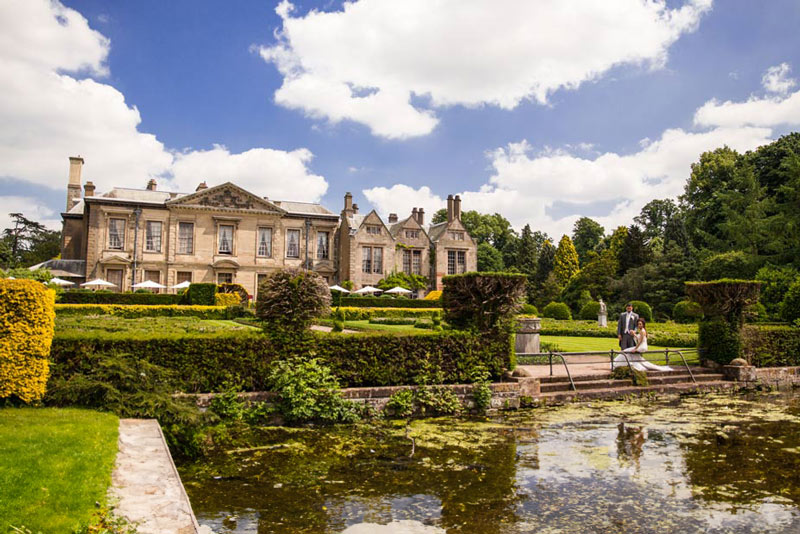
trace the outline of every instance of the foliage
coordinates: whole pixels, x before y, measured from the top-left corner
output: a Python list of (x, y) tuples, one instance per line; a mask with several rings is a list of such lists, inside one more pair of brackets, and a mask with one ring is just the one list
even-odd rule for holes
[(762, 367), (800, 366), (800, 328), (787, 326), (761, 325), (746, 325), (742, 331), (742, 338), (743, 352), (748, 362), (753, 366)]
[(386, 405), (386, 410), (389, 415), (401, 418), (407, 418), (412, 416), (414, 412), (414, 390), (411, 388), (405, 388), (399, 390), (392, 394)]
[(653, 315), (651, 307), (645, 302), (641, 301), (634, 300), (629, 302), (633, 305), (634, 312), (638, 314), (641, 318), (645, 319), (648, 323), (653, 321)]
[(159, 317), (197, 317), (203, 319), (225, 319), (231, 314), (224, 306), (189, 306), (167, 305), (135, 305), (87, 304), (55, 304), (55, 311), (58, 316), (109, 315), (126, 318)]
[(490, 244), (485, 242), (478, 244), (477, 252), (477, 270), (480, 272), (497, 272), (505, 270), (505, 265), (502, 253)]
[(787, 322), (792, 323), (800, 317), (800, 279), (797, 279), (789, 288), (781, 304), (780, 313), (781, 311), (781, 317)]
[(542, 316), (548, 318), (560, 320), (571, 320), (572, 318), (569, 307), (565, 303), (559, 302), (550, 302), (542, 311)]
[(128, 305), (176, 305), (181, 303), (182, 295), (168, 294), (160, 294), (147, 292), (139, 293), (118, 293), (107, 291), (73, 290), (69, 290), (63, 292), (58, 299), (58, 303), (69, 304), (105, 304)]
[(579, 271), (579, 261), (577, 252), (569, 236), (563, 235), (555, 252), (553, 267), (553, 271), (559, 284), (563, 285), (567, 283), (571, 277)]
[(195, 305), (213, 306), (215, 303), (215, 296), (217, 292), (218, 286), (212, 283), (191, 283), (188, 288), (186, 294), (190, 304)]
[(703, 319), (704, 315), (701, 307), (698, 303), (688, 300), (684, 300), (675, 304), (672, 314), (674, 320), (679, 323), (694, 323)]
[(600, 312), (601, 307), (599, 301), (590, 301), (583, 305), (580, 310), (579, 314), (579, 318), (583, 320), (590, 320), (597, 319)]
[(586, 263), (589, 258), (589, 253), (595, 251), (602, 241), (605, 231), (602, 225), (588, 217), (581, 217), (574, 223), (572, 240), (578, 255), (581, 267)]
[(435, 291), (431, 291), (421, 300), (428, 301), (438, 301), (441, 299), (442, 291), (440, 290), (433, 290)]
[(664, 239), (668, 225), (679, 213), (678, 207), (671, 198), (662, 200), (657, 199), (649, 202), (642, 208), (639, 215), (634, 218), (634, 222), (638, 225), (642, 227), (646, 241), (659, 237)]
[(297, 269), (283, 269), (268, 275), (259, 287), (256, 311), (258, 317), (273, 328), (285, 328), (292, 331), (299, 332), (306, 330), (312, 319), (326, 315), (330, 312), (331, 295), (327, 285), (324, 279), (316, 273), (304, 271)]
[(732, 323), (721, 317), (714, 317), (700, 322), (698, 332), (698, 346), (702, 353), (703, 358), (725, 365), (742, 355), (742, 348), (738, 325)]
[(22, 267), (18, 268), (14, 268), (4, 271), (0, 268), (0, 278), (5, 278), (12, 277), (16, 279), (29, 279), (36, 280), (43, 283), (48, 283), (53, 277), (51, 273), (48, 269), (39, 269), (31, 270), (27, 268)]
[(472, 328), (484, 332), (503, 328), (507, 322), (520, 307), (525, 288), (526, 276), (521, 274), (499, 273), (465, 273), (467, 274), (445, 276), (442, 280), (444, 287), (442, 299), (446, 322), (457, 328)]
[(357, 296), (351, 297), (341, 297), (340, 302), (342, 307), (375, 307), (422, 308), (438, 308), (442, 305), (438, 299), (396, 299), (365, 296), (363, 297)]
[(217, 294), (233, 294), (238, 296), (239, 301), (228, 305), (234, 305), (238, 304), (247, 305), (249, 301), (249, 295), (245, 288), (241, 284), (231, 283), (225, 283), (219, 285), (217, 289)]
[(632, 380), (633, 385), (642, 387), (650, 385), (646, 372), (637, 370), (627, 366), (621, 366), (614, 368), (610, 377), (615, 380)]
[(40, 400), (45, 392), (49, 369), (48, 357), (54, 332), (54, 294), (39, 282), (31, 280), (12, 280), (2, 279), (0, 283), (0, 399), (18, 399), (23, 402), (28, 403)]
[[(361, 320), (367, 320), (373, 317), (428, 317), (435, 313), (440, 312), (441, 308), (376, 308), (368, 307), (364, 308), (354, 307), (343, 307), (339, 308), (344, 315), (344, 320), (350, 321)], [(408, 302), (416, 302), (414, 301), (405, 301)]]
[(215, 306), (220, 306), (224, 307), (235, 306), (242, 304), (241, 297), (238, 293), (217, 293), (215, 296)]
[(49, 230), (43, 225), (24, 217), (22, 213), (10, 213), (12, 227), (3, 230), (0, 236), (0, 268), (7, 269), (17, 267), (25, 267), (40, 263), (58, 256), (60, 252), (61, 240), (61, 232)]
[(414, 325), (419, 319), (411, 318), (395, 317), (391, 318), (381, 317), (373, 317), (369, 319), (369, 323), (376, 324), (401, 325)]
[[(515, 233), (509, 221), (499, 214), (482, 214), (473, 210), (469, 210), (461, 213), (461, 221), (469, 235), (475, 240), (477, 244), (485, 243), (489, 244), (498, 250), (503, 250), (508, 243), (516, 238)], [(447, 220), (447, 209), (441, 209), (434, 213), (432, 220), (432, 224), (437, 224)]]
[(629, 270), (646, 264), (652, 260), (652, 253), (648, 245), (644, 234), (638, 226), (633, 225), (628, 228), (628, 230), (618, 254), (619, 274), (624, 274)]
[(268, 379), (269, 389), (278, 395), (277, 409), (287, 423), (294, 424), (307, 422), (324, 423), (340, 423), (354, 422), (360, 418), (355, 404), (342, 398), (337, 380), (329, 368), (317, 359), (294, 358), (275, 361), (270, 369)]
[(757, 271), (757, 267), (754, 263), (754, 258), (742, 251), (732, 251), (713, 255), (702, 261), (700, 265), (700, 275), (702, 279), (707, 281), (727, 278), (736, 279), (751, 279)]
[(376, 287), (383, 290), (387, 290), (397, 286), (414, 291), (424, 289), (428, 287), (429, 283), (428, 279), (421, 275), (413, 274), (402, 272), (393, 272), (383, 279), (382, 279), (377, 283)]
[(532, 316), (538, 316), (539, 312), (536, 306), (532, 304), (525, 303), (520, 310), (520, 314)]
[(354, 283), (350, 280), (344, 280), (346, 281), (342, 281), (339, 285), (345, 289), (352, 291), (354, 288)]
[(781, 304), (792, 283), (800, 277), (800, 273), (793, 266), (775, 266), (768, 264), (758, 270), (756, 274), (755, 279), (762, 282), (760, 300), (767, 310), (769, 316), (774, 317), (779, 316)]
[(710, 282), (686, 282), (687, 293), (691, 299), (700, 304), (706, 317), (722, 317), (738, 327), (741, 323), (744, 310), (758, 301), (760, 282), (751, 280), (722, 279)]

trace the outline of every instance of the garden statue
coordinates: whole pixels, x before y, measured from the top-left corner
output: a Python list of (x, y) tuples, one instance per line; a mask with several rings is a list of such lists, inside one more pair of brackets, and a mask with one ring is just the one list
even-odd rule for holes
[(599, 304), (600, 304), (598, 316), (598, 326), (603, 327), (603, 328), (607, 327), (607, 305), (603, 302), (602, 298), (599, 298)]

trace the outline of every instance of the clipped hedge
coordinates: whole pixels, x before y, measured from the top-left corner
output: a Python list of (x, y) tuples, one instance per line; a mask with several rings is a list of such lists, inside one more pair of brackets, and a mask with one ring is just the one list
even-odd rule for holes
[(579, 311), (579, 318), (583, 320), (596, 320), (599, 315), (601, 306), (599, 302), (595, 301), (590, 301), (585, 304)]
[(559, 302), (551, 302), (546, 305), (542, 311), (542, 317), (549, 318), (560, 320), (571, 320), (572, 318), (570, 310), (566, 303)]
[(146, 292), (136, 293), (119, 293), (109, 292), (76, 290), (78, 291), (66, 291), (61, 294), (58, 299), (58, 303), (67, 304), (104, 304), (127, 305), (170, 305), (179, 304), (183, 295), (167, 294), (159, 294)]
[(38, 401), (44, 396), (49, 372), (49, 361), (48, 357), (54, 332), (54, 292), (35, 280), (12, 280), (2, 279), (0, 283), (0, 399), (15, 397), (24, 402)]
[(241, 304), (242, 300), (239, 294), (234, 292), (229, 293), (217, 293), (215, 296), (215, 306), (220, 306), (224, 307), (233, 306), (237, 306)]
[(217, 292), (217, 285), (213, 283), (191, 283), (187, 290), (186, 295), (190, 304), (197, 306), (213, 306), (215, 303), (215, 296)]
[(82, 304), (55, 304), (55, 313), (60, 316), (89, 315), (113, 315), (125, 318), (158, 317), (197, 317), (203, 319), (227, 319), (230, 314), (225, 306), (199, 306), (189, 305), (185, 306), (171, 305), (104, 305)]
[(672, 312), (672, 317), (675, 322), (685, 324), (698, 322), (699, 320), (703, 319), (704, 315), (701, 307), (698, 303), (687, 300), (676, 303)]
[(383, 298), (381, 297), (341, 297), (340, 301), (340, 305), (344, 307), (363, 307), (368, 308), (373, 307), (386, 308), (390, 307), (401, 308), (441, 308), (441, 300)]
[(703, 358), (717, 363), (723, 365), (729, 364), (733, 359), (738, 358), (742, 355), (742, 345), (738, 326), (732, 324), (719, 317), (708, 320), (704, 320), (699, 324), (698, 333), (698, 345), (702, 351)]
[(753, 365), (759, 367), (800, 366), (800, 328), (786, 326), (764, 325), (746, 325), (742, 330), (742, 351), (747, 360)]
[[(442, 311), (438, 308), (421, 308), (417, 309), (413, 308), (369, 308), (347, 307), (338, 308), (344, 315), (344, 320), (367, 320), (373, 317), (416, 317), (431, 317), (434, 313)], [(333, 318), (335, 309), (329, 317)]]
[(642, 301), (637, 301), (635, 300), (630, 302), (633, 307), (633, 311), (646, 321), (648, 323), (653, 321), (653, 315), (652, 308), (646, 302)]

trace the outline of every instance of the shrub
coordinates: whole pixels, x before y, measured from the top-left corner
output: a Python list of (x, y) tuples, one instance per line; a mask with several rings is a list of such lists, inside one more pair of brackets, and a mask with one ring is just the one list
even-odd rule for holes
[(794, 366), (800, 365), (800, 328), (787, 326), (765, 325), (746, 325), (742, 331), (742, 351), (748, 362), (757, 367)]
[(307, 329), (312, 319), (326, 315), (330, 312), (331, 295), (328, 287), (324, 279), (316, 273), (294, 269), (283, 269), (270, 274), (259, 286), (258, 298), (256, 310), (257, 316), (269, 325), (269, 329), (282, 328), (297, 332), (301, 332)]
[(241, 296), (237, 293), (217, 293), (215, 296), (215, 306), (229, 307), (230, 306), (237, 306), (242, 303)]
[(647, 322), (653, 322), (653, 317), (652, 308), (646, 303), (642, 301), (636, 301), (631, 301), (635, 313), (636, 313)]
[(768, 312), (771, 317), (779, 317), (781, 304), (792, 283), (800, 276), (797, 270), (790, 266), (780, 266), (776, 267), (768, 264), (759, 270), (754, 278), (762, 282), (760, 300), (765, 306)]
[(543, 309), (542, 313), (543, 317), (561, 320), (571, 320), (571, 313), (569, 307), (565, 303), (559, 302), (551, 302)]
[(49, 361), (48, 357), (54, 332), (54, 294), (38, 281), (30, 280), (10, 280), (2, 279), (0, 283), (0, 399), (15, 398), (27, 403), (40, 400), (45, 393), (49, 370)]
[(591, 301), (583, 305), (583, 306), (580, 310), (579, 315), (580, 319), (587, 320), (596, 320), (600, 312), (601, 307), (599, 302), (595, 301)]
[(242, 285), (234, 283), (227, 283), (218, 285), (217, 294), (234, 294), (238, 296), (239, 301), (232, 305), (240, 304), (247, 305), (249, 302), (249, 295), (245, 288)]
[(402, 299), (375, 297), (347, 296), (349, 297), (341, 297), (340, 302), (343, 307), (363, 307), (367, 308), (374, 307), (390, 307), (413, 308), (423, 308), (432, 309), (441, 307), (441, 303), (439, 300), (413, 299)]
[(535, 305), (527, 303), (523, 304), (520, 313), (524, 315), (535, 316), (539, 314), (538, 310)]
[(413, 325), (419, 320), (414, 318), (387, 317), (373, 317), (369, 319), (369, 323), (373, 324), (396, 325)]
[(689, 300), (686, 300), (676, 303), (672, 312), (672, 317), (675, 322), (684, 324), (697, 322), (703, 318), (704, 316), (701, 306), (697, 303)]
[(576, 311), (580, 312), (587, 303), (593, 302), (593, 300), (590, 292), (585, 289), (581, 291), (576, 303)]
[(742, 356), (742, 349), (738, 326), (727, 321), (720, 317), (717, 317), (710, 320), (704, 320), (700, 322), (698, 332), (698, 346), (700, 347), (703, 358), (713, 361), (722, 365), (726, 365), (736, 358)]
[(215, 304), (215, 296), (217, 292), (217, 285), (212, 283), (192, 283), (188, 288), (186, 293), (189, 303), (193, 305), (202, 305), (211, 306)]
[(611, 374), (611, 378), (615, 380), (625, 380), (630, 379), (635, 386), (649, 386), (649, 381), (646, 372), (637, 370), (625, 365), (626, 366), (615, 367)]
[(767, 311), (764, 305), (760, 302), (756, 302), (756, 303), (744, 310), (744, 318), (746, 322), (765, 322), (767, 319)]
[(702, 261), (700, 267), (700, 275), (703, 280), (709, 281), (729, 278), (732, 279), (749, 279), (755, 276), (758, 267), (756, 258), (741, 251), (733, 251), (716, 254)]
[(429, 308), (425, 309), (401, 308), (369, 308), (347, 307), (338, 308), (342, 311), (345, 320), (352, 321), (363, 320), (367, 320), (373, 317), (431, 317), (433, 314), (440, 313), (440, 309), (433, 309)]
[(386, 410), (388, 414), (396, 417), (405, 418), (412, 416), (414, 411), (414, 391), (411, 389), (402, 389), (392, 394), (386, 405)]
[(427, 288), (429, 284), (428, 279), (424, 276), (416, 274), (411, 274), (403, 272), (392, 272), (376, 284), (376, 287), (383, 290), (387, 290), (397, 286), (410, 290), (418, 290)]
[(203, 319), (227, 319), (230, 314), (225, 307), (217, 306), (209, 306), (147, 305), (104, 305), (82, 304), (55, 304), (55, 311), (58, 316), (108, 315), (125, 318), (164, 317), (197, 317)]
[(791, 284), (781, 304), (780, 310), (782, 319), (792, 324), (796, 319), (800, 318), (800, 278), (798, 280)]
[(432, 301), (436, 301), (440, 300), (442, 295), (442, 291), (440, 290), (435, 290), (430, 292), (421, 300)]
[(524, 295), (527, 277), (521, 274), (505, 273), (473, 273), (444, 276), (442, 280), (444, 286), (442, 300), (446, 322), (457, 328), (473, 328), (479, 331), (489, 331), (499, 328), (508, 328), (511, 317), (521, 308), (520, 303)]
[(743, 311), (758, 301), (760, 282), (751, 280), (743, 280), (723, 279), (710, 282), (686, 282), (686, 289), (690, 298), (700, 304), (706, 317), (723, 317), (730, 322), (737, 325), (741, 325)]
[(69, 290), (60, 294), (57, 301), (63, 304), (105, 304), (128, 305), (176, 305), (180, 303), (182, 296), (171, 294), (159, 294), (147, 292), (141, 293), (118, 293), (97, 291), (81, 290)]

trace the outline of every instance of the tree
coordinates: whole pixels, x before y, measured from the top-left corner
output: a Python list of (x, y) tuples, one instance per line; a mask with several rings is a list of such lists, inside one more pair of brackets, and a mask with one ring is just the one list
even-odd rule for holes
[(619, 253), (619, 273), (623, 274), (630, 269), (642, 266), (650, 261), (652, 257), (651, 251), (647, 245), (644, 234), (638, 226), (632, 225), (628, 230)]
[[(516, 237), (516, 235), (509, 221), (501, 215), (497, 213), (493, 214), (482, 214), (474, 210), (462, 212), (461, 221), (469, 234), (474, 238), (477, 244), (486, 243), (490, 244), (498, 250), (502, 250), (508, 241)], [(432, 225), (447, 221), (447, 209), (441, 209), (434, 213), (432, 220)]]
[(519, 271), (529, 276), (533, 276), (535, 273), (539, 250), (530, 227), (527, 223), (523, 228), (517, 245), (517, 259), (515, 265)]
[(571, 239), (565, 234), (561, 239), (555, 254), (554, 261), (553, 271), (560, 285), (565, 285), (573, 275), (579, 271), (579, 262), (577, 253)]
[(44, 225), (26, 218), (22, 213), (11, 213), (12, 227), (3, 230), (0, 242), (0, 267), (9, 268), (34, 265), (55, 257), (59, 254), (61, 237), (60, 232), (48, 230)]
[(499, 272), (505, 270), (505, 268), (502, 253), (490, 244), (488, 243), (482, 243), (478, 245), (477, 252), (477, 268), (479, 272)]
[(550, 240), (546, 240), (543, 244), (537, 262), (537, 267), (535, 277), (538, 284), (542, 284), (553, 271), (555, 258), (556, 249)]
[(587, 217), (582, 217), (575, 222), (573, 229), (573, 243), (578, 255), (581, 267), (586, 263), (589, 253), (595, 250), (602, 241), (604, 236), (604, 227), (592, 219)]
[(649, 240), (658, 237), (664, 237), (668, 223), (678, 214), (678, 207), (672, 199), (657, 199), (649, 202), (643, 207), (638, 216), (634, 217), (634, 222), (642, 227), (645, 237)]

